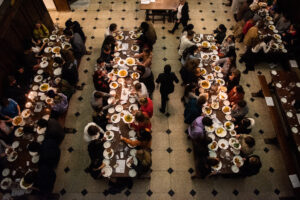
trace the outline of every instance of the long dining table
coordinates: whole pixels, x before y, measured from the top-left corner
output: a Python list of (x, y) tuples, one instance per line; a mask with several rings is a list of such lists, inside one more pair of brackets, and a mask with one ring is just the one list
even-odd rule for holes
[[(1, 189), (4, 193), (11, 192), (11, 186), (18, 188), (21, 180), (28, 171), (38, 170), (39, 155), (35, 155), (28, 150), (28, 145), (32, 142), (37, 142), (41, 144), (45, 138), (45, 129), (40, 129), (37, 124), (38, 120), (43, 118), (48, 120), (50, 116), (52, 108), (51, 107), (53, 100), (46, 95), (47, 91), (51, 89), (58, 91), (60, 90), (52, 83), (60, 80), (62, 65), (54, 62), (54, 57), (59, 56), (60, 58), (60, 49), (68, 49), (72, 46), (66, 41), (67, 37), (63, 35), (62, 30), (57, 27), (49, 38), (45, 38), (42, 42), (46, 43), (42, 53), (39, 67), (36, 71), (29, 91), (27, 95), (27, 100), (25, 104), (25, 108), (20, 115), (15, 117), (12, 122), (15, 128), (13, 132), (14, 136), (11, 150), (12, 152), (8, 154), (4, 169), (0, 175), (1, 185)], [(4, 182), (9, 182), (9, 184), (5, 184)], [(3, 184), (7, 186), (2, 186)]]

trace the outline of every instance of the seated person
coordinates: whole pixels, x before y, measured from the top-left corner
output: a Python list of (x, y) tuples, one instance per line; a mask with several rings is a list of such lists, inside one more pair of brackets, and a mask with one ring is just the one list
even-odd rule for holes
[(17, 102), (10, 98), (1, 98), (0, 101), (0, 116), (4, 117), (6, 120), (7, 121), (12, 121), (13, 118), (21, 114), (20, 109), (20, 107)]
[(180, 43), (178, 54), (181, 56), (182, 56), (184, 51), (188, 48), (194, 45), (195, 44), (192, 40), (194, 36), (195, 32), (193, 31), (188, 31), (187, 35), (182, 37)]
[(149, 119), (146, 115), (147, 115), (140, 111), (138, 111), (135, 115), (135, 120), (132, 124), (131, 122), (131, 127), (132, 127), (138, 132), (142, 130), (149, 129), (147, 130), (151, 131), (151, 123)]
[(62, 73), (61, 78), (64, 79), (73, 86), (77, 86), (76, 85), (79, 79), (78, 76), (77, 64), (77, 60), (74, 58), (73, 53), (69, 50), (62, 50), (61, 52), (62, 58), (63, 58), (65, 62), (63, 65), (62, 69)]
[(45, 38), (49, 37), (49, 31), (45, 25), (40, 22), (42, 21), (38, 21), (35, 25), (35, 27), (33, 31), (33, 36), (35, 40), (41, 40)]
[(152, 100), (148, 97), (149, 98), (143, 98), (139, 99), (140, 109), (143, 113), (147, 113), (147, 117), (150, 118), (153, 116), (153, 104)]
[(133, 93), (135, 93), (138, 98), (147, 98), (149, 97), (147, 89), (144, 83), (138, 82), (140, 83), (136, 83), (134, 86), (134, 90)]
[(222, 43), (226, 36), (226, 33), (227, 29), (224, 24), (220, 24), (217, 29), (214, 30), (215, 37), (217, 45), (218, 44), (222, 44)]
[(111, 94), (95, 90), (92, 95), (91, 102), (90, 102), (93, 109), (97, 111), (102, 111), (107, 109), (115, 104), (115, 102), (111, 104), (109, 104), (108, 105), (107, 100), (109, 97), (113, 97), (115, 95), (111, 95)]
[(236, 104), (235, 104), (232, 106), (231, 115), (232, 116), (234, 121), (237, 123), (245, 117), (248, 113), (249, 109), (247, 105), (247, 102), (243, 100), (238, 101)]
[(109, 45), (104, 45), (106, 46), (103, 46), (101, 50), (101, 54), (99, 59), (101, 59), (105, 61), (106, 63), (110, 63), (113, 59), (114, 58), (110, 55), (112, 55), (111, 48)]
[(96, 123), (92, 122), (91, 122), (87, 124), (84, 129), (84, 135), (83, 137), (86, 142), (90, 142), (90, 141), (103, 138), (103, 136), (104, 132), (102, 128), (99, 127)]
[(77, 33), (71, 34), (73, 33), (69, 30), (65, 31), (64, 31), (66, 36), (70, 37), (70, 42), (72, 46), (72, 50), (76, 59), (81, 59), (81, 57), (87, 54), (90, 55), (91, 53), (91, 52), (86, 50), (86, 47), (83, 40), (82, 39), (79, 33)]
[(138, 163), (136, 167), (133, 168), (137, 171), (138, 176), (146, 173), (149, 171), (152, 164), (151, 153), (149, 150), (145, 149), (139, 149), (141, 150), (137, 150), (136, 157), (138, 161)]
[(234, 87), (228, 94), (228, 99), (231, 103), (231, 105), (238, 104), (236, 103), (244, 99), (244, 95), (245, 93), (243, 87), (240, 85), (238, 85)]
[(54, 168), (56, 167), (60, 159), (60, 156), (61, 152), (57, 143), (58, 142), (52, 139), (45, 139), (41, 145), (40, 154), (39, 164), (44, 164)]
[(25, 94), (26, 94), (28, 90), (20, 87), (17, 83), (16, 79), (12, 76), (8, 76), (8, 85), (5, 90), (5, 96), (8, 98), (13, 98), (19, 103), (20, 107), (23, 107), (27, 100)]
[(187, 60), (194, 59), (198, 58), (195, 55), (198, 53), (199, 49), (196, 45), (194, 45), (190, 47), (185, 49), (182, 56), (181, 61), (182, 66), (184, 66), (186, 64)]
[(151, 142), (152, 136), (150, 130), (146, 129), (144, 130), (140, 130), (139, 134), (137, 134), (137, 138), (136, 140), (132, 140), (121, 136), (121, 140), (128, 144), (132, 145), (130, 146), (138, 147), (146, 149), (150, 149), (151, 147)]
[(248, 156), (252, 154), (254, 152), (255, 140), (251, 135), (245, 134), (240, 134), (236, 136), (236, 139), (237, 137), (241, 145), (241, 151), (240, 149), (242, 156)]
[(245, 158), (243, 166), (240, 167), (240, 172), (242, 176), (250, 176), (258, 174), (260, 169), (262, 166), (259, 156), (255, 155), (252, 155)]
[(7, 119), (1, 116), (0, 117), (0, 139), (4, 141), (6, 143), (12, 143), (14, 138), (13, 129), (14, 131), (14, 126), (10, 125), (12, 124), (7, 122), (6, 123)]
[(187, 35), (188, 31), (193, 31), (194, 29), (194, 25), (192, 24), (188, 24), (187, 26), (183, 28), (182, 32), (181, 37), (185, 35)]
[(76, 91), (77, 90), (81, 90), (83, 89), (83, 85), (79, 86), (75, 86), (77, 87), (71, 85), (67, 80), (59, 78), (56, 79), (51, 81), (50, 84), (53, 87), (57, 87), (61, 93), (62, 93), (67, 97), (68, 101)]
[(233, 87), (237, 86), (238, 85), (239, 85), (241, 74), (239, 70), (238, 69), (234, 69), (230, 72), (232, 73), (228, 76), (227, 87), (227, 91), (231, 91)]
[(191, 139), (194, 140), (205, 137), (205, 126), (211, 126), (213, 123), (212, 119), (208, 117), (200, 116), (196, 118), (188, 128), (188, 134)]
[(235, 123), (235, 129), (238, 134), (250, 134), (252, 129), (251, 122), (248, 118), (245, 118), (241, 120), (237, 123)]
[(101, 169), (106, 166), (105, 165), (103, 162), (104, 156), (103, 158), (103, 153), (104, 149), (103, 144), (104, 141), (101, 139), (97, 139), (90, 141), (88, 145), (88, 151), (91, 162), (89, 167), (89, 171), (92, 177), (95, 179), (99, 178), (102, 174), (101, 173)]
[(230, 70), (233, 65), (234, 57), (224, 57), (226, 58), (221, 58), (213, 63), (212, 66), (215, 67), (213, 66), (218, 66), (222, 67), (221, 71), (224, 75), (226, 77), (230, 71)]
[(197, 97), (196, 92), (197, 87), (196, 83), (189, 83), (191, 84), (187, 84), (184, 89), (184, 94), (182, 98), (181, 99), (181, 100), (183, 103), (185, 107), (186, 107), (189, 101), (194, 98), (194, 99), (198, 99), (198, 95)]
[(81, 27), (81, 26), (78, 21), (74, 21), (72, 27), (73, 33), (78, 33), (80, 36), (83, 42), (85, 43), (86, 39), (86, 37)]
[(110, 35), (112, 36), (114, 35), (112, 34), (117, 32), (117, 24), (113, 23), (111, 24), (110, 24), (108, 28), (106, 30), (104, 36), (105, 38)]
[(99, 57), (97, 60), (97, 66), (95, 70), (95, 71), (100, 70), (111, 71), (113, 69), (111, 63), (110, 61), (110, 63), (106, 63), (104, 58)]
[(196, 118), (202, 114), (202, 110), (203, 104), (205, 104), (207, 99), (206, 98), (205, 96), (201, 96), (197, 99), (198, 98), (191, 98), (185, 107), (184, 114), (184, 122), (187, 124), (191, 124)]
[(108, 124), (108, 120), (109, 120), (107, 117), (107, 112), (108, 114), (107, 110), (104, 110), (99, 112), (95, 111), (93, 112), (92, 116), (93, 122), (97, 124), (99, 126), (104, 130), (106, 129), (106, 125)]
[(65, 136), (65, 130), (56, 119), (52, 118), (51, 117), (48, 121), (44, 119), (40, 119), (37, 123), (39, 129), (40, 128), (41, 129), (46, 128), (45, 133), (45, 138), (47, 139), (51, 139), (56, 141), (59, 146), (63, 140)]
[(51, 104), (52, 109), (52, 113), (54, 111), (55, 114), (60, 115), (66, 112), (68, 108), (68, 100), (67, 96), (61, 93), (56, 93), (52, 90), (50, 90), (47, 92), (47, 96), (54, 99), (52, 106)]
[(156, 31), (155, 30), (152, 24), (148, 22), (142, 22), (139, 28), (139, 30), (143, 33), (137, 40), (142, 50), (145, 47), (152, 49), (157, 39)]
[(93, 79), (94, 86), (97, 91), (106, 92), (104, 93), (109, 93), (110, 90), (109, 83), (111, 80), (107, 77), (107, 73), (106, 70), (98, 69), (98, 70), (94, 72)]
[(136, 64), (140, 66), (149, 67), (151, 67), (152, 57), (152, 53), (150, 49), (144, 48), (142, 52), (142, 53), (134, 55), (134, 58), (138, 58), (140, 61), (139, 60)]
[(219, 57), (226, 57), (226, 56), (229, 51), (230, 47), (235, 47), (235, 39), (233, 35), (229, 35), (222, 43), (219, 47)]
[(150, 67), (139, 66), (138, 64), (137, 68), (141, 76), (140, 77), (139, 81), (145, 84), (146, 87), (149, 94), (149, 97), (152, 98), (152, 94), (153, 94), (155, 88), (154, 77)]
[(199, 168), (198, 170), (200, 173), (200, 178), (204, 179), (206, 177), (212, 174), (213, 173), (211, 168), (214, 166), (219, 165), (217, 164), (221, 161), (219, 161), (219, 158), (217, 158), (209, 157), (205, 158), (204, 157), (199, 160), (198, 161), (197, 167)]
[(104, 59), (106, 63), (111, 63), (109, 62), (113, 59), (115, 51), (115, 47), (116, 47), (118, 43), (117, 43), (115, 38), (112, 36), (110, 35), (106, 37), (103, 42), (101, 49), (101, 53), (100, 58)]

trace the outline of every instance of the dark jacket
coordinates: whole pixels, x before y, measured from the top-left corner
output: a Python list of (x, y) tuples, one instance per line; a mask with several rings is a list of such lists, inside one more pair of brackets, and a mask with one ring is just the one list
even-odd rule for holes
[(198, 117), (202, 114), (202, 107), (199, 107), (197, 104), (197, 99), (195, 98), (191, 98), (193, 99), (190, 99), (185, 108), (184, 113), (184, 122), (188, 124), (190, 124)]
[(50, 118), (48, 122), (47, 130), (46, 131), (46, 139), (51, 139), (56, 141), (58, 145), (62, 142), (65, 136), (65, 134), (64, 130), (57, 120)]
[(181, 16), (182, 14), (181, 20), (184, 21), (188, 21), (189, 19), (189, 7), (187, 2), (185, 2), (184, 6), (182, 8)]
[(177, 77), (174, 72), (170, 72), (172, 73), (163, 73), (159, 74), (158, 78), (156, 79), (156, 83), (160, 83), (160, 92), (168, 94), (173, 92), (174, 90), (174, 86), (173, 82), (174, 82), (178, 83), (179, 81)]

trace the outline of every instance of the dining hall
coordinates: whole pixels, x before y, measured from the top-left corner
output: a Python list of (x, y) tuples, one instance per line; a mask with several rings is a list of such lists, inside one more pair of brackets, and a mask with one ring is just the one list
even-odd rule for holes
[(295, 0), (17, 0), (0, 0), (0, 196), (1, 200), (195, 200), (203, 199), (208, 200), (300, 200), (300, 73), (299, 69), (300, 53), (300, 24), (299, 3)]

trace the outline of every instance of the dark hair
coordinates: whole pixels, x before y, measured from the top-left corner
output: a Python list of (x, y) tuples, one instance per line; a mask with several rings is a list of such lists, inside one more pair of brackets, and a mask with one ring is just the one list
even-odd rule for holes
[[(57, 64), (62, 64), (63, 62), (62, 58), (58, 57), (54, 57), (54, 62), (59, 63)], [(62, 50), (62, 52), (63, 52), (63, 51)]]
[(232, 70), (232, 74), (236, 77), (235, 78), (239, 80), (241, 75), (241, 74), (240, 70), (239, 70), (235, 68), (235, 69)]
[(97, 126), (93, 125), (91, 125), (90, 127), (89, 125), (88, 131), (87, 129), (88, 135), (93, 136), (97, 135), (97, 134), (100, 130)]
[(207, 165), (211, 166), (215, 166), (220, 162), (215, 158), (208, 157), (206, 162), (207, 164)]
[(266, 44), (270, 42), (273, 38), (272, 36), (267, 36), (267, 37), (263, 39), (265, 40), (263, 40)]
[(247, 118), (243, 118), (245, 119), (242, 119), (242, 123), (245, 127), (249, 127), (251, 125), (251, 121)]
[(184, 60), (186, 60), (188, 55), (192, 55), (195, 51), (196, 50), (199, 48), (195, 45), (194, 45), (190, 47), (185, 49), (182, 56)]
[(236, 91), (239, 93), (243, 93), (244, 94), (245, 93), (243, 87), (241, 85), (237, 85), (236, 87)]
[(54, 91), (55, 90), (51, 90), (47, 91), (47, 96), (51, 98), (54, 98), (56, 95)]
[(195, 32), (191, 30), (187, 31), (187, 36), (193, 36)]
[(109, 35), (104, 39), (103, 44), (102, 46), (114, 44), (116, 42), (115, 38), (111, 35)]
[(150, 132), (146, 130), (141, 130), (139, 134), (139, 138), (138, 136), (139, 141), (151, 141), (152, 137), (151, 132)]
[(24, 177), (24, 182), (28, 184), (33, 184), (37, 176), (37, 172), (33, 171), (30, 171), (26, 173)]
[(220, 24), (219, 27), (220, 30), (224, 32), (228, 31), (227, 30), (227, 29), (224, 24)]
[(111, 25), (110, 23), (109, 30), (111, 31), (115, 31), (117, 27), (117, 24), (113, 23)]
[(27, 147), (30, 152), (39, 152), (40, 150), (41, 145), (37, 142), (34, 141), (32, 142), (27, 146), (29, 147)]
[(204, 105), (206, 101), (207, 100), (205, 96), (204, 97), (203, 95), (199, 97), (197, 101), (197, 105), (200, 107), (202, 107), (203, 103)]
[(261, 164), (260, 157), (256, 155), (251, 155), (249, 158), (248, 156), (249, 164), (251, 164), (252, 167), (255, 168), (261, 167)]
[(254, 146), (255, 144), (255, 139), (251, 136), (246, 136), (245, 138), (245, 142), (250, 148)]
[(193, 30), (194, 29), (194, 25), (192, 24), (188, 24), (183, 30), (182, 32), (187, 31)]
[(111, 49), (109, 45), (107, 44), (108, 45), (104, 45), (103, 48), (104, 51), (111, 51)]
[(206, 136), (205, 140), (206, 138), (206, 141), (207, 144), (213, 143), (211, 142), (213, 141), (211, 137)]
[(70, 29), (66, 29), (62, 32), (67, 36), (72, 36), (72, 31)]
[(164, 73), (170, 73), (171, 71), (171, 66), (168, 64), (164, 66)]
[(231, 38), (232, 41), (235, 42), (235, 38), (234, 35), (230, 35), (226, 38)]
[(97, 98), (101, 98), (103, 96), (101, 92), (97, 91), (94, 93), (94, 97)]
[(37, 125), (42, 128), (49, 126), (48, 125), (48, 124), (47, 120), (46, 120), (42, 118), (38, 120)]
[(100, 64), (106, 61), (105, 60), (103, 57), (99, 57), (97, 60), (97, 63)]
[(142, 86), (141, 85), (140, 83), (136, 83), (135, 86), (134, 86), (136, 90), (140, 90)]
[(69, 29), (73, 26), (73, 23), (71, 18), (69, 19), (65, 22), (65, 25), (68, 30)]
[(146, 119), (146, 118), (142, 112), (140, 111), (136, 113), (135, 116), (136, 121), (140, 122), (144, 122)]
[(3, 106), (7, 106), (9, 103), (8, 98), (2, 97), (0, 100), (0, 105)]
[(237, 102), (237, 105), (242, 108), (244, 108), (247, 104), (248, 103), (244, 100), (241, 100)]
[(194, 91), (192, 90), (196, 88), (196, 84), (194, 83), (190, 83), (192, 84), (187, 84), (184, 90), (184, 96), (187, 97), (189, 93), (190, 92)]
[(140, 28), (141, 28), (143, 32), (147, 31), (149, 27), (149, 24), (146, 22), (142, 22), (140, 26)]
[(204, 117), (202, 120), (202, 124), (205, 126), (211, 126), (213, 123), (212, 119), (208, 117)]
[[(65, 49), (61, 50), (61, 54), (62, 58), (66, 61), (64, 62), (74, 62), (74, 58), (75, 59), (73, 55), (72, 51), (68, 50), (63, 50)], [(60, 62), (59, 64), (61, 64)]]

